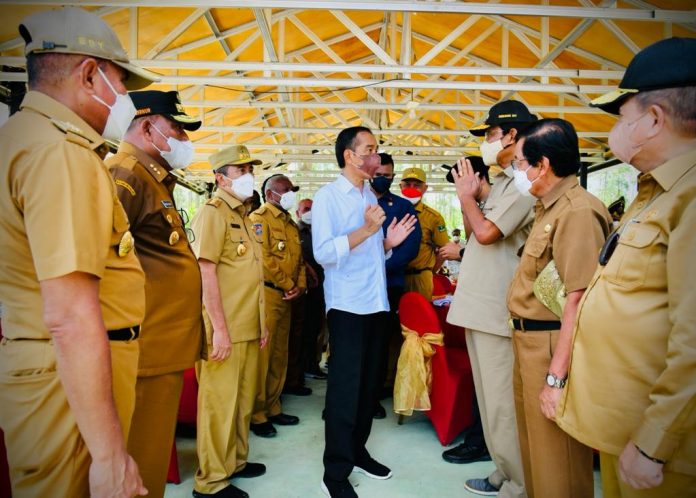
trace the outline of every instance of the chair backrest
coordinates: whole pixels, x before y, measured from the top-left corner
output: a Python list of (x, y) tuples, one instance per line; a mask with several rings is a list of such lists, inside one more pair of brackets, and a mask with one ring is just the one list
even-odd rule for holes
[(399, 308), (399, 315), (401, 324), (410, 329), (415, 331), (420, 335), (427, 333), (436, 333), (441, 331), (439, 321), (436, 313), (431, 303), (419, 293), (415, 292), (407, 292), (401, 297)]
[(448, 294), (451, 294), (453, 291), (453, 285), (447, 276), (440, 274), (433, 274), (433, 298), (436, 299), (444, 297)]

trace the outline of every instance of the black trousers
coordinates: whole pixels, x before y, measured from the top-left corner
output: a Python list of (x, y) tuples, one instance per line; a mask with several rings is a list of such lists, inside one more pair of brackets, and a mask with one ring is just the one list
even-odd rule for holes
[(401, 330), (401, 326), (398, 312), (400, 300), (404, 293), (404, 287), (389, 286), (387, 290), (388, 299), (390, 307), (390, 311), (386, 313), (385, 322), (385, 333), (383, 337), (384, 343), (384, 351), (380, 367), (380, 385), (386, 388), (393, 389), (396, 369), (401, 346), (403, 340)]
[(382, 379), (381, 370), (385, 343), (384, 339), (386, 312), (363, 315), (359, 315), (339, 310), (331, 309), (328, 313), (329, 341), (331, 353), (331, 364), (329, 372), (326, 398), (325, 425), (324, 480), (341, 481), (347, 479), (355, 464), (359, 464), (369, 458), (365, 445), (370, 435), (375, 405), (379, 398)]

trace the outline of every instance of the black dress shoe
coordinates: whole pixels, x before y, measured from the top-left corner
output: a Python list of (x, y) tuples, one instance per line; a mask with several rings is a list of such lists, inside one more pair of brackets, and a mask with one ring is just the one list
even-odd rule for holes
[(334, 498), (359, 498), (353, 487), (347, 479), (340, 481), (334, 481), (323, 479), (321, 485), (322, 490), (327, 497)]
[(317, 370), (306, 372), (304, 373), (305, 378), (315, 379), (320, 380), (325, 380), (329, 377), (325, 373), (318, 369)]
[(261, 476), (266, 473), (266, 467), (264, 464), (260, 463), (247, 462), (244, 468), (232, 474), (229, 478), (253, 478)]
[(197, 492), (196, 490), (193, 490), (192, 494), (194, 498), (214, 497), (215, 498), (249, 498), (249, 495), (244, 491), (238, 488), (231, 484), (228, 485), (228, 486), (219, 491), (215, 493), (210, 494)]
[(261, 437), (268, 438), (276, 436), (277, 432), (275, 428), (271, 422), (269, 421), (259, 424), (250, 424), (250, 428), (253, 433), (257, 436)]
[(299, 424), (299, 418), (295, 416), (289, 415), (282, 413), (274, 416), (268, 417), (269, 421), (275, 424), (284, 426), (295, 425)]
[(384, 407), (379, 403), (378, 402), (373, 415), (374, 420), (375, 419), (382, 419), (386, 418), (386, 412)]
[(479, 461), (490, 461), (491, 458), (487, 449), (485, 446), (479, 446), (467, 445), (467, 443), (462, 443), (456, 447), (445, 451), (442, 455), (443, 459), (449, 463), (464, 464)]
[(302, 396), (308, 396), (312, 394), (312, 389), (308, 387), (304, 386), (298, 386), (296, 387), (285, 387), (281, 393), (287, 395)]

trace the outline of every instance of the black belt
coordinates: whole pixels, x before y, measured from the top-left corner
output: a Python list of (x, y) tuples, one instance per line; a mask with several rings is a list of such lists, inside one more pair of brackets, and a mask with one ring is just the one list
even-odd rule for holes
[(264, 281), (264, 285), (267, 287), (277, 290), (284, 293), (285, 292), (284, 289), (281, 288), (272, 283), (273, 282)]
[(136, 326), (114, 330), (109, 330), (107, 333), (110, 341), (128, 341), (136, 339), (139, 337), (140, 326), (136, 325)]
[(548, 321), (544, 320), (520, 319), (511, 319), (512, 325), (515, 330), (524, 331), (542, 331), (559, 330), (561, 326), (561, 322), (557, 320)]
[(425, 271), (432, 271), (432, 269), (431, 268), (427, 268), (415, 269), (411, 268), (405, 270), (405, 275), (414, 275), (419, 274)]

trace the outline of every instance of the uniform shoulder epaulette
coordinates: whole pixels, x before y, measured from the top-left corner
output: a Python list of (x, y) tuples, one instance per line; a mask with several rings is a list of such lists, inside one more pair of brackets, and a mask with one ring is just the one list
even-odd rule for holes
[(210, 205), (216, 208), (217, 208), (222, 205), (223, 200), (218, 197), (213, 197), (206, 202), (206, 205)]
[(253, 212), (253, 214), (262, 215), (266, 213), (268, 209), (267, 206), (263, 205), (261, 206)]
[(83, 130), (71, 123), (52, 118), (51, 121), (55, 127), (65, 134), (67, 140), (78, 145), (89, 148), (93, 145), (92, 141)]

